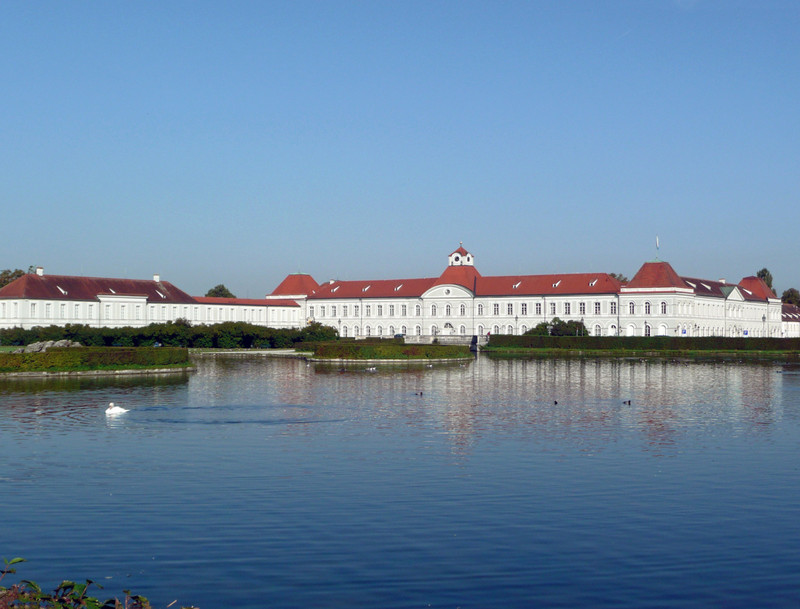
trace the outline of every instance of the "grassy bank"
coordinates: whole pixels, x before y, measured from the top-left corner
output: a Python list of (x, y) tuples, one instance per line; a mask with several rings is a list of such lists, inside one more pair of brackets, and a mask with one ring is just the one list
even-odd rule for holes
[(37, 372), (65, 372), (99, 370), (109, 370), (184, 367), (189, 366), (188, 348), (124, 348), (82, 347), (80, 348), (53, 348), (44, 352), (19, 354), (4, 352), (0, 352), (0, 373)]
[(603, 337), (571, 336), (562, 337), (542, 336), (504, 336), (493, 336), (483, 351), (494, 357), (620, 357), (687, 359), (744, 360), (800, 360), (800, 340), (794, 339), (703, 337), (688, 338), (666, 337)]
[(368, 360), (413, 360), (470, 358), (471, 354), (468, 346), (458, 345), (415, 345), (399, 344), (387, 341), (377, 342), (318, 343), (313, 346), (313, 357), (321, 359)]

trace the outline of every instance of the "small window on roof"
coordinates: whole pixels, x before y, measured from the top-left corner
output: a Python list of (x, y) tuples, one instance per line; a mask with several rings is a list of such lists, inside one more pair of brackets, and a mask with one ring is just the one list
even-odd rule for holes
[(704, 283), (701, 283), (702, 286), (706, 289), (710, 291), (711, 290), (710, 286)]
[(560, 278), (559, 280), (552, 284), (552, 287), (555, 288), (559, 286), (561, 282)]
[(521, 281), (518, 282), (512, 286), (513, 289), (517, 289), (521, 285)]
[(334, 293), (338, 290), (340, 286), (337, 285), (337, 286), (332, 289), (331, 292)]
[(64, 295), (67, 295), (68, 293), (68, 292), (59, 286), (56, 286), (60, 292)]
[(110, 293), (115, 294), (117, 293), (111, 288), (109, 288)]
[(398, 291), (402, 288), (403, 284), (402, 283), (400, 284), (394, 288), (394, 291)]
[(156, 290), (156, 292), (162, 299), (166, 299), (165, 295), (160, 292), (161, 291)]
[(589, 285), (591, 287), (595, 286), (598, 281), (598, 279), (596, 278), (590, 282)]
[(366, 292), (371, 286), (372, 285), (368, 285), (362, 289), (362, 292)]
[(693, 288), (696, 288), (696, 284), (693, 283), (689, 281), (686, 281), (687, 284)]

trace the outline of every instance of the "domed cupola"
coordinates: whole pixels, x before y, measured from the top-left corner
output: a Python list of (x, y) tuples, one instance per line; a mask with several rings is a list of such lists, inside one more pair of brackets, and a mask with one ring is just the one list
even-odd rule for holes
[(448, 260), (448, 266), (474, 266), (474, 256), (463, 248), (463, 243), (460, 244), (459, 248), (450, 254)]

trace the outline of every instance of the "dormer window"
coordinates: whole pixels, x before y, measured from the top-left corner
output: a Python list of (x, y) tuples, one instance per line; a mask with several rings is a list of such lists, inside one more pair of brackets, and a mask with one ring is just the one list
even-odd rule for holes
[(560, 285), (561, 281), (560, 278), (559, 280), (552, 284), (553, 289), (554, 288), (556, 288)]
[(111, 288), (109, 288), (110, 293), (112, 294), (116, 294), (116, 292)]
[(368, 285), (362, 289), (362, 292), (367, 292), (371, 286), (372, 285)]
[(159, 291), (157, 289), (156, 292), (162, 299), (166, 299), (166, 296)]
[(518, 282), (512, 286), (512, 289), (518, 289), (522, 282), (520, 281)]
[(394, 288), (394, 291), (398, 291), (402, 288), (403, 284), (400, 284)]
[(337, 286), (332, 289), (331, 292), (334, 293), (341, 287), (337, 285)]
[(597, 284), (598, 280), (596, 277), (595, 279), (590, 282), (589, 285), (590, 287), (594, 287)]
[(68, 293), (68, 292), (59, 286), (56, 286), (59, 291), (64, 295), (67, 295)]

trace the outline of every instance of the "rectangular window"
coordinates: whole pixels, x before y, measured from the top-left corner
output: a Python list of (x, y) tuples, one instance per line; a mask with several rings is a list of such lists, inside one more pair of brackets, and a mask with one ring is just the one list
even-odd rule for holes
[(368, 317), (372, 316), (371, 315), (371, 305), (365, 305), (365, 315)]
[(343, 317), (347, 317), (348, 315), (348, 307), (347, 305), (343, 305), (342, 308), (342, 313)]
[(556, 303), (550, 303), (550, 314), (554, 316), (556, 315)]
[(535, 314), (538, 315), (542, 315), (542, 303), (537, 303), (539, 302), (535, 303)]
[(45, 318), (47, 318), (47, 319), (51, 318), (51, 310), (52, 306), (51, 303), (47, 303), (45, 307)]
[(394, 317), (395, 315), (395, 305), (391, 304), (389, 306), (389, 315), (390, 317)]
[(521, 306), (521, 314), (524, 316), (528, 314), (528, 307), (527, 303), (522, 303)]
[(106, 319), (110, 319), (111, 317), (111, 305), (107, 304), (106, 306), (105, 304), (105, 317)]
[(126, 305), (122, 304), (120, 307), (120, 318), (122, 319), (126, 319)]
[(499, 314), (499, 305), (498, 303), (494, 303), (493, 306), (493, 314), (496, 316), (500, 315)]
[(326, 310), (325, 306), (320, 306), (320, 317), (325, 317), (326, 315)]
[(377, 305), (377, 316), (382, 317), (383, 315), (383, 305)]
[(600, 315), (601, 311), (601, 303), (599, 302), (595, 302), (594, 305), (594, 314), (596, 315)]
[(407, 305), (401, 305), (401, 315), (404, 317), (408, 316), (407, 315)]
[(31, 303), (30, 308), (30, 313), (31, 317), (35, 317), (36, 315), (36, 303)]
[(66, 304), (64, 303), (63, 302), (60, 306), (60, 316), (62, 319), (66, 317)]
[(93, 304), (89, 304), (88, 307), (88, 316), (91, 320), (93, 317)]
[(513, 315), (513, 303), (508, 303), (507, 306), (507, 314), (509, 315)]
[(586, 313), (586, 303), (584, 302), (580, 302), (579, 305), (579, 314), (581, 315), (585, 315)]
[(358, 318), (359, 314), (360, 309), (359, 305), (354, 305), (354, 316)]
[(567, 302), (565, 303), (564, 304), (564, 314), (566, 315), (570, 315), (571, 313), (571, 303)]
[(331, 315), (332, 317), (336, 317), (337, 313), (337, 307), (334, 305), (335, 306), (331, 306)]
[(314, 306), (310, 306), (309, 309), (309, 317), (313, 319), (314, 317), (315, 310)]
[(614, 301), (613, 300), (610, 304), (610, 314), (612, 315), (616, 315), (617, 313), (617, 303)]
[(80, 317), (79, 316), (80, 306), (77, 304), (75, 304), (74, 309), (74, 316), (76, 319)]

